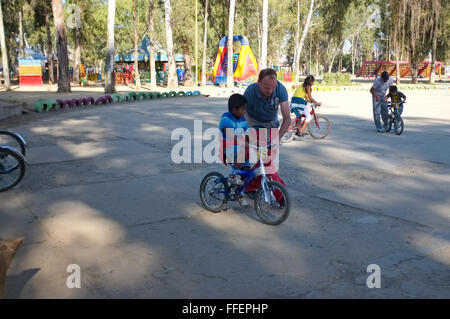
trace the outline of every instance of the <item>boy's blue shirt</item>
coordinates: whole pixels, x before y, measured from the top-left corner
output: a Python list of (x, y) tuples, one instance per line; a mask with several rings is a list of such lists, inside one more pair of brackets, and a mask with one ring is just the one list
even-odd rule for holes
[(219, 128), (221, 131), (224, 139), (228, 139), (226, 137), (226, 128), (233, 128), (235, 132), (237, 128), (243, 129), (245, 132), (248, 128), (248, 124), (245, 118), (246, 117), (239, 118), (239, 119), (234, 116), (231, 112), (227, 112), (222, 115), (222, 117), (219, 126)]

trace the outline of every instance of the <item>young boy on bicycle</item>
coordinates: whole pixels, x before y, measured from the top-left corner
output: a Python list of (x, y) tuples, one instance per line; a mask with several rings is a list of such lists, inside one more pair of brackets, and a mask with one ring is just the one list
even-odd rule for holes
[(398, 105), (399, 106), (394, 108), (394, 113), (395, 111), (396, 115), (401, 116), (401, 115), (403, 111), (403, 104), (406, 100), (406, 97), (402, 92), (398, 91), (398, 90), (397, 86), (390, 86), (389, 89), (389, 94), (387, 94), (385, 98), (385, 102), (388, 102), (388, 99), (390, 99), (391, 103), (401, 103)]
[(297, 117), (301, 116), (301, 112), (303, 112), (305, 116), (305, 120), (302, 125), (301, 129), (299, 134), (304, 136), (306, 127), (312, 118), (309, 107), (308, 107), (307, 103), (314, 103), (320, 106), (321, 104), (313, 99), (311, 94), (312, 88), (314, 84), (315, 79), (313, 75), (308, 75), (305, 79), (303, 84), (296, 89), (291, 100), (291, 112), (295, 113)]
[[(228, 101), (228, 112), (223, 114), (219, 125), (219, 128), (222, 134), (223, 141), (221, 145), (222, 152), (222, 161), (225, 163), (232, 163), (234, 169), (243, 169), (251, 166), (247, 159), (248, 159), (248, 153), (245, 146), (246, 144), (246, 137), (245, 133), (249, 129), (245, 116), (247, 101), (246, 97), (240, 94), (232, 94)], [(243, 182), (238, 175), (230, 174), (229, 179), (230, 182), (236, 185), (243, 185)], [(238, 201), (243, 206), (248, 206), (244, 198), (241, 197)]]

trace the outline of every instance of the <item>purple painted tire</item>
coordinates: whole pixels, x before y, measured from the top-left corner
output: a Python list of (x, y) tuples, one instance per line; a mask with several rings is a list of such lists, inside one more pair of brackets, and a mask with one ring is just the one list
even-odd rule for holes
[(94, 105), (96, 101), (95, 100), (93, 97), (87, 97), (86, 100), (87, 100), (87, 104), (89, 104)]
[(64, 103), (65, 103), (67, 107), (74, 107), (74, 105), (73, 100), (65, 100)]
[(107, 103), (112, 103), (113, 101), (112, 97), (110, 96), (112, 95), (105, 95), (106, 100), (107, 98)]
[(60, 108), (64, 108), (66, 105), (65, 101), (63, 100), (57, 99), (56, 101)]
[(74, 106), (81, 106), (81, 101), (78, 99), (72, 99), (72, 103), (73, 101)]

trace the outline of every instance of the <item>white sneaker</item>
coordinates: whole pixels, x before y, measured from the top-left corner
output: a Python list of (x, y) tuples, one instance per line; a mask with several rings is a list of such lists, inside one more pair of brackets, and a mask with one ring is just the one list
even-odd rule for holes
[(242, 197), (238, 198), (238, 200), (239, 204), (243, 207), (248, 207), (249, 205), (247, 201)]
[(238, 175), (229, 175), (229, 179), (230, 183), (235, 184), (233, 185), (238, 185), (240, 186), (245, 184), (243, 182)]

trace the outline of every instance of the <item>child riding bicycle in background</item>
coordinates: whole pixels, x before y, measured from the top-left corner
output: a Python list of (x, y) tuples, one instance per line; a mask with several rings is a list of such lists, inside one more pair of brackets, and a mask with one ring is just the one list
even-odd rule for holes
[[(406, 97), (402, 92), (398, 91), (398, 90), (397, 86), (390, 86), (389, 88), (389, 92), (390, 93), (385, 96), (385, 102), (389, 102), (388, 101), (389, 98), (391, 103), (400, 103), (399, 105), (394, 107), (394, 111), (396, 115), (397, 116), (401, 116), (401, 115), (403, 111), (403, 104), (406, 100)], [(397, 128), (398, 127), (394, 128), (397, 129)]]
[[(222, 134), (221, 152), (220, 153), (221, 159), (225, 164), (232, 163), (232, 167), (235, 169), (250, 169), (251, 165), (248, 160), (248, 148), (246, 148), (246, 136), (245, 134), (248, 129), (248, 125), (244, 116), (246, 111), (247, 100), (246, 97), (240, 94), (232, 94), (228, 101), (228, 112), (223, 114), (219, 125), (219, 128)], [(242, 185), (244, 184), (239, 175), (230, 174), (229, 181), (233, 184), (238, 185)], [(238, 200), (242, 206), (249, 206), (245, 199), (241, 197)]]
[(300, 135), (304, 135), (305, 130), (308, 124), (312, 120), (311, 111), (306, 103), (313, 103), (319, 106), (322, 104), (313, 99), (311, 93), (315, 80), (314, 76), (308, 75), (305, 79), (303, 84), (296, 89), (291, 100), (291, 112), (295, 113), (297, 117), (301, 116), (301, 112), (303, 112), (305, 116), (305, 120), (302, 125), (301, 129), (299, 133)]

